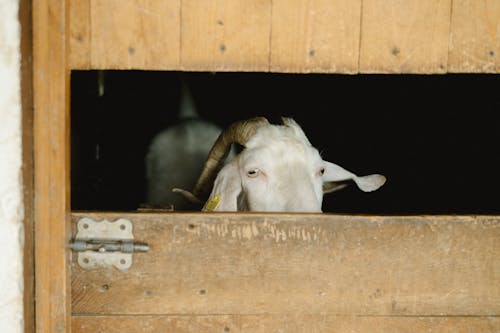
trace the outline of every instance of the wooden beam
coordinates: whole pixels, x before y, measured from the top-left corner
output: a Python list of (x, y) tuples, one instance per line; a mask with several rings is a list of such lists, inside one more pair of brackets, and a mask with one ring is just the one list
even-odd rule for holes
[(467, 333), (471, 332), (496, 333), (500, 327), (500, 317), (399, 317), (377, 316), (372, 317), (360, 316), (336, 316), (315, 314), (307, 315), (270, 315), (224, 315), (184, 316), (74, 316), (72, 320), (73, 333), (102, 332), (118, 332), (123, 333), (142, 332), (146, 333), (165, 332), (187, 333), (192, 332), (205, 332), (258, 333), (277, 332), (298, 333), (307, 332), (311, 333), (330, 332), (356, 332), (379, 333), (395, 332), (402, 333), (426, 332), (433, 333)]
[(24, 306), (24, 333), (30, 333), (34, 332), (35, 326), (35, 308), (34, 269), (35, 265), (34, 258), (34, 226), (33, 213), (34, 191), (33, 187), (34, 175), (33, 152), (33, 76), (32, 21), (32, 1), (19, 1), (19, 18), (21, 25), (21, 88), (22, 110), (22, 145), (23, 167), (23, 188), (24, 224)]
[(69, 200), (70, 183), (69, 178), (69, 73), (67, 63), (67, 9), (65, 0), (42, 0), (33, 2), (33, 62), (34, 108), (34, 191), (35, 201), (34, 206), (35, 238), (36, 312), (36, 332), (67, 333), (70, 329), (70, 285), (67, 244), (70, 235)]
[(149, 243), (151, 252), (135, 254), (133, 266), (127, 272), (110, 269), (84, 271), (72, 260), (73, 314), (117, 314), (140, 315), (167, 314), (191, 315), (214, 314), (315, 314), (381, 316), (498, 316), (500, 312), (500, 285), (497, 280), (500, 269), (500, 217), (445, 216), (349, 216), (326, 214), (239, 214), (231, 213), (209, 214), (107, 214), (73, 213), (73, 222), (84, 216), (112, 220), (122, 216), (133, 220), (135, 239)]
[(314, 73), (422, 73), (430, 74), (451, 72), (482, 73), (498, 73), (500, 47), (498, 32), (500, 8), (497, 0), (408, 0), (404, 1), (394, 0), (260, 0), (256, 1), (232, 0), (182, 0), (122, 0), (83, 0), (69, 2), (71, 23), (70, 67), (76, 69), (118, 69), (224, 71), (258, 71)]

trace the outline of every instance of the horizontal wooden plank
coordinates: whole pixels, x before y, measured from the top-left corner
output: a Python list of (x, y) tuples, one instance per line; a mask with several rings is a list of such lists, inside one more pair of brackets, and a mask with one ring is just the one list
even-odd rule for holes
[(310, 332), (333, 332), (406, 333), (422, 332), (433, 333), (467, 333), (471, 332), (494, 333), (500, 331), (500, 317), (369, 317), (347, 316), (311, 315), (232, 315), (214, 316), (209, 315), (205, 316), (73, 316), (72, 321), (72, 333), (100, 332), (104, 333), (161, 332), (199, 332), (214, 333), (227, 332), (240, 333), (247, 332), (256, 333), (279, 332), (295, 333)]
[(233, 213), (107, 214), (73, 213), (73, 223), (83, 216), (112, 219), (127, 217), (133, 221), (136, 239), (150, 243), (150, 253), (135, 254), (133, 266), (126, 272), (113, 269), (82, 271), (72, 259), (72, 309), (75, 314), (296, 314), (316, 313), (335, 315), (446, 315), (461, 316), (476, 315), (491, 316), (500, 314), (500, 216), (349, 216), (330, 214), (239, 214)]
[(70, 39), (69, 64), (72, 69), (129, 69), (162, 70), (296, 72), (331, 73), (444, 73), (448, 72), (487, 73), (498, 72), (500, 45), (498, 41), (500, 6), (498, 0), (438, 0), (317, 0), (313, 1), (269, 0), (248, 1), (240, 0), (195, 1), (191, 0), (83, 0), (71, 2), (69, 7)]

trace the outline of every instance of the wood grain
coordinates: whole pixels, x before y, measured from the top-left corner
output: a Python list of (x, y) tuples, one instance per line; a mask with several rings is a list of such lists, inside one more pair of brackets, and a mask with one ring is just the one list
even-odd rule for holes
[[(136, 239), (150, 243), (150, 253), (134, 255), (134, 263), (129, 271), (105, 270), (83, 271), (73, 263), (72, 269), (73, 314), (290, 314), (452, 316), (492, 316), (500, 314), (500, 286), (498, 279), (500, 268), (500, 218), (456, 216), (403, 217), (347, 216), (323, 214), (173, 214), (137, 214), (125, 215), (133, 221)], [(114, 219), (125, 214), (83, 214), (91, 216)], [(77, 220), (82, 214), (73, 214), (73, 221)]]
[(126, 69), (208, 71), (260, 71), (310, 73), (423, 73), (428, 74), (452, 72), (479, 73), (497, 73), (499, 65), (500, 40), (498, 36), (500, 17), (500, 3), (496, 0), (405, 0), (258, 0), (254, 1), (228, 0), (84, 0), (70, 2), (70, 66), (74, 69)]
[(90, 44), (91, 52), (91, 66), (95, 69), (179, 69), (180, 37), (180, 0), (165, 1), (151, 0), (92, 0), (91, 5), (91, 40)]
[(66, 25), (68, 13), (65, 1), (55, 0), (32, 1), (33, 9), (33, 75), (34, 119), (34, 199), (35, 240), (36, 314), (36, 331), (57, 333), (70, 331), (70, 285), (67, 244), (70, 238), (69, 193), (70, 186), (69, 175), (69, 94), (68, 86), (69, 74), (67, 63), (67, 29)]
[(496, 0), (455, 0), (453, 3), (452, 19), (450, 41), (449, 66), (449, 71), (459, 73), (496, 73), (500, 71), (500, 2)]
[(252, 1), (242, 0), (182, 0), (182, 19), (181, 54), (182, 68), (186, 70), (221, 71), (269, 71), (269, 49), (271, 10), (271, 0), (256, 0)]
[(24, 273), (24, 333), (32, 333), (35, 329), (35, 280), (34, 271), (35, 267), (34, 254), (34, 183), (33, 140), (33, 50), (32, 42), (33, 36), (31, 12), (32, 14), (32, 5), (30, 1), (19, 1), (19, 18), (21, 29), (21, 39), (20, 43), (21, 51), (21, 89), (22, 111), (22, 132), (23, 196), (24, 222), (24, 253), (23, 251), (24, 263), (23, 267)]
[(361, 4), (361, 0), (312, 0), (308, 1), (296, 0), (274, 0), (273, 4), (271, 50), (271, 71), (279, 72), (358, 73)]
[(91, 51), (90, 47), (91, 33), (91, 23), (90, 12), (91, 0), (78, 0), (76, 1), (68, 1), (67, 3), (69, 7), (69, 20), (70, 36), (69, 57), (70, 67), (73, 69), (91, 69), (91, 61), (90, 57)]
[(365, 73), (443, 73), (447, 72), (448, 43), (450, 27), (451, 0), (404, 0), (363, 0), (360, 55), (360, 72)]
[(312, 333), (331, 332), (407, 333), (421, 332), (434, 333), (467, 333), (471, 332), (496, 333), (500, 328), (500, 318), (496, 317), (391, 317), (335, 316), (315, 314), (309, 315), (235, 315), (175, 316), (73, 316), (72, 321), (72, 333), (99, 332), (103, 333), (156, 332), (174, 332), (178, 333), (199, 332), (213, 333), (230, 332), (237, 333), (246, 332), (257, 333), (278, 332), (297, 333), (308, 332)]

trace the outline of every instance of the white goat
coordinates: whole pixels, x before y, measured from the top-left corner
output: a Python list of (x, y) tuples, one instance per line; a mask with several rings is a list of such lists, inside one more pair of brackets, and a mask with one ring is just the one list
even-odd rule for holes
[(190, 188), (194, 186), (197, 178), (201, 171), (207, 155), (222, 130), (215, 124), (200, 117), (196, 109), (190, 89), (185, 81), (181, 79), (181, 95), (179, 117), (179, 121), (174, 125), (165, 129), (156, 135), (151, 142), (145, 160), (146, 167), (147, 195), (146, 204), (149, 206), (179, 210), (189, 210), (198, 208), (170, 190), (174, 187), (181, 187)]
[[(335, 164), (322, 159), (317, 149), (312, 146), (300, 126), (292, 118), (282, 118), (283, 125), (271, 125), (265, 118), (260, 117), (235, 123), (221, 134), (212, 148), (198, 181), (192, 193), (176, 188), (172, 190), (180, 193), (193, 202), (205, 202), (203, 211), (254, 211), (277, 212), (321, 212), (323, 195), (345, 186), (342, 182), (353, 180), (362, 191), (368, 192), (376, 190), (384, 184), (386, 179), (383, 175), (375, 174), (360, 177)], [(232, 143), (238, 143), (245, 148), (232, 160), (225, 164), (224, 160)]]

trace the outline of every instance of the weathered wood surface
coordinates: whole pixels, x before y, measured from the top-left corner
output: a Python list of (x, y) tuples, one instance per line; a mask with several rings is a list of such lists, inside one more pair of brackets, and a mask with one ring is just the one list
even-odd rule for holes
[(335, 73), (356, 73), (358, 69), (360, 26), (361, 0), (319, 0), (313, 1), (291, 0), (273, 0), (272, 17), (271, 55), (270, 72), (312, 72)]
[(73, 69), (131, 69), (205, 71), (237, 71), (343, 73), (401, 73), (498, 72), (500, 45), (498, 33), (500, 24), (500, 3), (496, 0), (327, 0), (304, 1), (300, 0), (258, 0), (254, 1), (234, 0), (199, 1), (193, 0), (82, 0), (70, 2), (70, 64)]
[(500, 327), (500, 317), (386, 317), (338, 316), (306, 314), (304, 315), (225, 315), (215, 316), (211, 315), (201, 316), (74, 316), (72, 320), (72, 333), (98, 332), (105, 333), (118, 333), (141, 332), (147, 333), (166, 332), (186, 333), (191, 332), (204, 332), (208, 333), (235, 332), (263, 333), (274, 332), (301, 333), (306, 332), (313, 333), (328, 332), (333, 333), (358, 332), (381, 333), (413, 333), (417, 332), (438, 333), (468, 333), (472, 332), (491, 333), (497, 333)]
[(124, 314), (133, 315), (174, 314), (181, 315), (232, 314), (305, 314), (382, 316), (500, 316), (500, 217), (439, 216), (405, 217), (348, 216), (324, 214), (163, 214), (87, 214), (73, 213), (74, 222), (81, 216), (112, 219), (126, 216), (133, 221), (135, 239), (151, 244), (150, 253), (135, 254), (133, 265), (129, 271), (107, 270), (83, 271), (72, 260), (72, 314)]
[(239, 71), (265, 71), (269, 68), (271, 0), (234, 0), (230, 1), (222, 0), (182, 0), (182, 29), (180, 37), (181, 49), (181, 67), (190, 70)]
[(70, 330), (70, 283), (67, 244), (70, 238), (69, 189), (69, 95), (68, 90), (69, 73), (67, 59), (67, 44), (66, 26), (67, 8), (64, 1), (56, 0), (32, 1), (33, 37), (33, 56), (34, 156), (34, 188), (35, 260), (35, 296), (36, 332), (62, 333)]
[[(180, 21), (180, 0), (98, 0), (94, 1), (84, 0), (78, 0), (76, 5), (81, 11), (71, 10), (70, 22), (74, 21), (76, 16), (77, 23), (71, 23), (71, 29), (78, 29), (78, 33), (71, 31), (71, 35), (77, 37), (71, 39), (71, 52), (81, 52), (90, 57), (90, 68), (137, 69), (174, 69), (179, 67), (180, 42), (179, 38), (181, 26)], [(79, 60), (82, 56), (72, 54), (70, 58), (74, 65), (85, 62)], [(84, 39), (86, 35), (90, 36), (90, 43)], [(84, 27), (86, 21), (91, 27)], [(82, 36), (83, 40), (79, 41), (78, 36)], [(89, 49), (85, 50), (86, 45)], [(82, 18), (78, 18), (81, 14)]]
[(453, 7), (451, 25), (452, 31), (450, 39), (449, 72), (469, 72), (498, 73), (500, 70), (500, 1), (496, 0), (453, 0)]
[(72, 68), (89, 69), (92, 67), (91, 56), (90, 57), (91, 49), (90, 45), (91, 37), (90, 32), (91, 34), (90, 0), (80, 0), (76, 1), (68, 1), (70, 22), (69, 21), (70, 26), (69, 31), (70, 43), (69, 62)]
[(403, 1), (397, 0), (364, 0), (363, 4), (361, 40), (360, 49), (360, 72), (367, 73), (444, 73), (447, 69), (448, 46), (451, 0), (407, 0)]
[(24, 329), (24, 333), (31, 333), (35, 332), (35, 276), (34, 271), (35, 267), (34, 252), (34, 190), (33, 133), (33, 55), (32, 10), (32, 3), (29, 1), (19, 1), (19, 19), (21, 30), (21, 38), (20, 42), (21, 56), (21, 89), (22, 111), (22, 151), (23, 177), (22, 182), (23, 186), (24, 234), (23, 270), (24, 276), (24, 311), (23, 315)]

